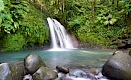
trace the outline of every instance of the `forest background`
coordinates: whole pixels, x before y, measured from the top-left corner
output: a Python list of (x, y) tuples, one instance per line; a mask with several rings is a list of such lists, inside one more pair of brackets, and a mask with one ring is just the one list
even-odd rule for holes
[(117, 48), (121, 44), (123, 40), (131, 38), (131, 7), (131, 1), (129, 0), (0, 0), (0, 52), (14, 51), (27, 50), (32, 47), (37, 46), (49, 45), (50, 43), (49, 28), (47, 27), (46, 18), (49, 17), (57, 19), (57, 20), (63, 24), (68, 32), (76, 37), (81, 45), (84, 46), (88, 45), (95, 46), (100, 45), (105, 48)]

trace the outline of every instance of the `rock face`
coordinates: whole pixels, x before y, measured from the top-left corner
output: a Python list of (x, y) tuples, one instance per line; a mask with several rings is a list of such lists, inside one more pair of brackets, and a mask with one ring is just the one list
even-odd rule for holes
[(131, 80), (131, 57), (129, 55), (122, 52), (118, 51), (118, 53), (114, 54), (104, 65), (102, 69), (102, 74), (110, 79), (116, 80), (120, 79), (118, 80)]
[(79, 46), (78, 39), (77, 41), (76, 37), (70, 34), (69, 33), (70, 39), (71, 37), (72, 43), (74, 48), (78, 48)]
[(57, 73), (54, 71), (46, 67), (40, 67), (33, 75), (33, 80), (52, 80), (56, 78), (57, 78)]
[(28, 55), (27, 56), (24, 60), (25, 70), (26, 68), (26, 73), (31, 74), (35, 73), (41, 66), (45, 66), (44, 67), (46, 66), (44, 62), (39, 55), (33, 53)]
[(15, 61), (17, 62), (4, 63), (0, 64), (0, 80), (22, 80), (24, 75), (24, 68), (25, 70), (24, 66), (24, 62), (22, 61)]

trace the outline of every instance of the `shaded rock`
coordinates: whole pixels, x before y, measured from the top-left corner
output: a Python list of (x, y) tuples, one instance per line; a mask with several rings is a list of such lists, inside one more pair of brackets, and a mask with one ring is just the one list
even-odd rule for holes
[(58, 77), (56, 76), (58, 76), (56, 72), (46, 67), (40, 67), (33, 75), (33, 80), (52, 80), (56, 78)]
[(126, 39), (122, 41), (123, 42), (118, 44), (118, 49), (124, 49), (131, 48), (131, 39), (129, 38), (130, 39)]
[(41, 66), (46, 66), (44, 62), (40, 56), (36, 54), (32, 53), (32, 54), (27, 55), (25, 59), (24, 58), (24, 63), (26, 71), (26, 73), (32, 74), (38, 70)]
[(4, 63), (0, 64), (0, 80), (22, 80), (24, 75), (24, 68), (25, 70), (24, 66), (24, 62), (22, 61), (15, 61), (17, 62)]
[(102, 69), (102, 74), (108, 78), (111, 79), (116, 80), (120, 79), (118, 80), (126, 80), (131, 79), (131, 57), (127, 54), (124, 53), (120, 51), (116, 51), (118, 52), (114, 54), (104, 65)]
[(129, 54), (131, 57), (131, 51), (130, 49)]

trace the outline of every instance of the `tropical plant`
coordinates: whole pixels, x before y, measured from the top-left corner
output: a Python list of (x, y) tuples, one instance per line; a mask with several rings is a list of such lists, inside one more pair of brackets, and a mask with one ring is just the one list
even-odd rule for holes
[(16, 3), (18, 2), (14, 3), (16, 2), (11, 3), (7, 1), (9, 0), (5, 0), (5, 2), (4, 0), (5, 6), (4, 10), (2, 10), (0, 15), (0, 19), (2, 19), (1, 22), (0, 27), (1, 25), (0, 29), (4, 31), (6, 33), (15, 33), (15, 31), (17, 31), (19, 29), (20, 25), (20, 21), (21, 21), (26, 18), (26, 14), (28, 10), (27, 7), (27, 3), (24, 1), (23, 1)]
[[(32, 44), (30, 45), (37, 45), (41, 46), (42, 45), (44, 41), (48, 39), (48, 27), (46, 27), (43, 18), (43, 14), (41, 12), (31, 5), (25, 0), (21, 1), (22, 0), (4, 0), (4, 6), (5, 4), (4, 11), (3, 9), (0, 13), (0, 18), (1, 22), (0, 27), (1, 32), (0, 33), (1, 34), (0, 36), (1, 40), (0, 41), (1, 45), (0, 46), (2, 47), (2, 51), (17, 51), (23, 49), (23, 46), (25, 49), (25, 45), (27, 49), (27, 46), (31, 44), (27, 44), (30, 43)], [(7, 43), (5, 42), (8, 41)], [(20, 43), (21, 41), (21, 45)], [(10, 40), (12, 41), (9, 41)]]

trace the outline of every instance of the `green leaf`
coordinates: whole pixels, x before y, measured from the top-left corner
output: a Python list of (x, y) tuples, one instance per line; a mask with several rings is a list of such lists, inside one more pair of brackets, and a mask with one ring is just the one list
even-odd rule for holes
[(0, 25), (2, 23), (2, 19), (0, 17)]
[(104, 24), (104, 25), (108, 25), (109, 23), (109, 21), (105, 21)]
[(125, 13), (125, 9), (121, 9), (119, 12), (120, 14), (124, 14)]
[(4, 30), (5, 32), (9, 34), (10, 34), (10, 31), (9, 31), (5, 29)]
[(121, 7), (125, 6), (126, 2), (124, 1), (119, 1), (118, 4), (119, 7)]
[(110, 21), (110, 25), (111, 23), (113, 25), (117, 20), (118, 19), (113, 19), (113, 17)]
[(4, 10), (4, 5), (3, 0), (0, 0), (0, 11)]
[(12, 16), (9, 12), (8, 14), (6, 14), (5, 18), (6, 16), (6, 20), (7, 19), (11, 21), (12, 21)]
[(21, 15), (25, 13), (24, 12), (23, 10), (17, 10), (17, 13)]
[(14, 26), (15, 28), (19, 28), (19, 24), (16, 22), (14, 22)]
[(99, 20), (103, 19), (102, 18), (98, 16), (97, 19)]

